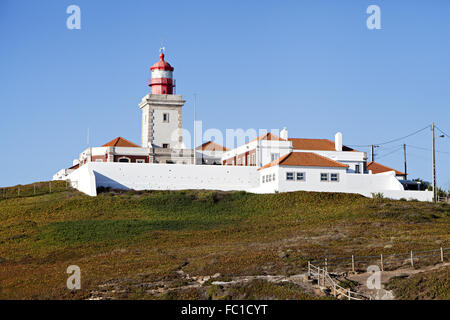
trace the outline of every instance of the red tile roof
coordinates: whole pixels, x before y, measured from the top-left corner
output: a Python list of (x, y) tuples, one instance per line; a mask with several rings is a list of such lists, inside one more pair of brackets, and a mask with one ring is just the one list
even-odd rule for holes
[(104, 147), (141, 147), (121, 137), (118, 137), (103, 145), (101, 146)]
[(211, 141), (209, 141), (197, 147), (196, 150), (213, 151), (228, 151), (228, 149), (227, 148), (223, 146), (218, 144)]
[[(289, 138), (288, 140), (292, 142), (293, 148), (295, 150), (307, 150), (328, 151), (336, 151), (335, 146), (335, 142), (327, 139), (314, 139), (294, 138)], [(343, 146), (342, 150), (345, 151), (358, 151), (351, 148), (344, 146)]]
[(292, 152), (285, 155), (276, 160), (273, 161), (258, 169), (259, 170), (274, 166), (295, 166), (318, 167), (338, 167), (347, 168), (348, 166), (315, 153), (307, 152)]
[(399, 176), (400, 175), (405, 175), (405, 173), (399, 171), (392, 168), (388, 167), (376, 162), (375, 162), (372, 161), (367, 164), (367, 170), (372, 170), (372, 173), (375, 174), (392, 171), (395, 171), (395, 174)]
[(268, 133), (261, 135), (254, 139), (248, 142), (248, 143), (259, 140), (267, 140), (282, 141), (286, 141), (286, 140), (279, 137), (269, 132)]

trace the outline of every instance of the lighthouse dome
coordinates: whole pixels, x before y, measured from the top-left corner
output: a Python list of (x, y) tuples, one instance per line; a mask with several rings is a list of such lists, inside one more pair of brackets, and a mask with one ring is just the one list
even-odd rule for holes
[(151, 71), (156, 70), (160, 70), (173, 71), (174, 69), (169, 63), (164, 60), (164, 53), (161, 53), (160, 56), (160, 60), (153, 65), (150, 69)]

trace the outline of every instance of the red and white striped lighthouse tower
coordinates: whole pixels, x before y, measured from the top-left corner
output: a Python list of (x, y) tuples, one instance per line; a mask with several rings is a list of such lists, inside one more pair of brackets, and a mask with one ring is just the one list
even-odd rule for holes
[(156, 94), (160, 95), (169, 94), (173, 94), (173, 89), (175, 85), (173, 78), (173, 72), (174, 68), (170, 64), (164, 60), (164, 54), (162, 51), (160, 55), (160, 60), (157, 62), (150, 68), (151, 72), (151, 78), (149, 81), (149, 85), (151, 88), (151, 94)]

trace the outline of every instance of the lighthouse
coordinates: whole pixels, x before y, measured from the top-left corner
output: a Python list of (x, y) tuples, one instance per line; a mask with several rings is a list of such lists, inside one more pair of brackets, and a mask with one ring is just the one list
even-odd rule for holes
[[(173, 161), (172, 151), (183, 148), (182, 133), (182, 108), (185, 102), (180, 95), (173, 94), (175, 85), (173, 77), (174, 68), (165, 60), (165, 55), (161, 52), (158, 61), (150, 67), (151, 75), (148, 85), (150, 86), (150, 93), (143, 97), (139, 105), (142, 112), (142, 147), (146, 148), (150, 148), (150, 162), (162, 162)], [(168, 154), (168, 156), (163, 156), (163, 154)]]
[(165, 55), (162, 51), (160, 54), (160, 60), (157, 62), (150, 68), (151, 72), (151, 78), (149, 81), (149, 85), (151, 88), (151, 94), (159, 94), (157, 95), (166, 94), (173, 94), (173, 89), (175, 86), (173, 78), (173, 74), (174, 68), (167, 62), (164, 59)]

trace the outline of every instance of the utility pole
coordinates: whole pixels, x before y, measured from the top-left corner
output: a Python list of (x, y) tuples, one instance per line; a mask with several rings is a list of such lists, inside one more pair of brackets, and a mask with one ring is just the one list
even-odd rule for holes
[(437, 201), (437, 195), (436, 176), (436, 165), (435, 160), (436, 162), (435, 151), (435, 125), (433, 121), (432, 126), (432, 166), (433, 186), (433, 197), (435, 204)]
[(406, 144), (403, 145), (404, 155), (404, 166), (405, 180), (407, 180), (407, 161), (406, 148)]
[(371, 145), (371, 160), (373, 163), (375, 158), (374, 151), (374, 145)]

